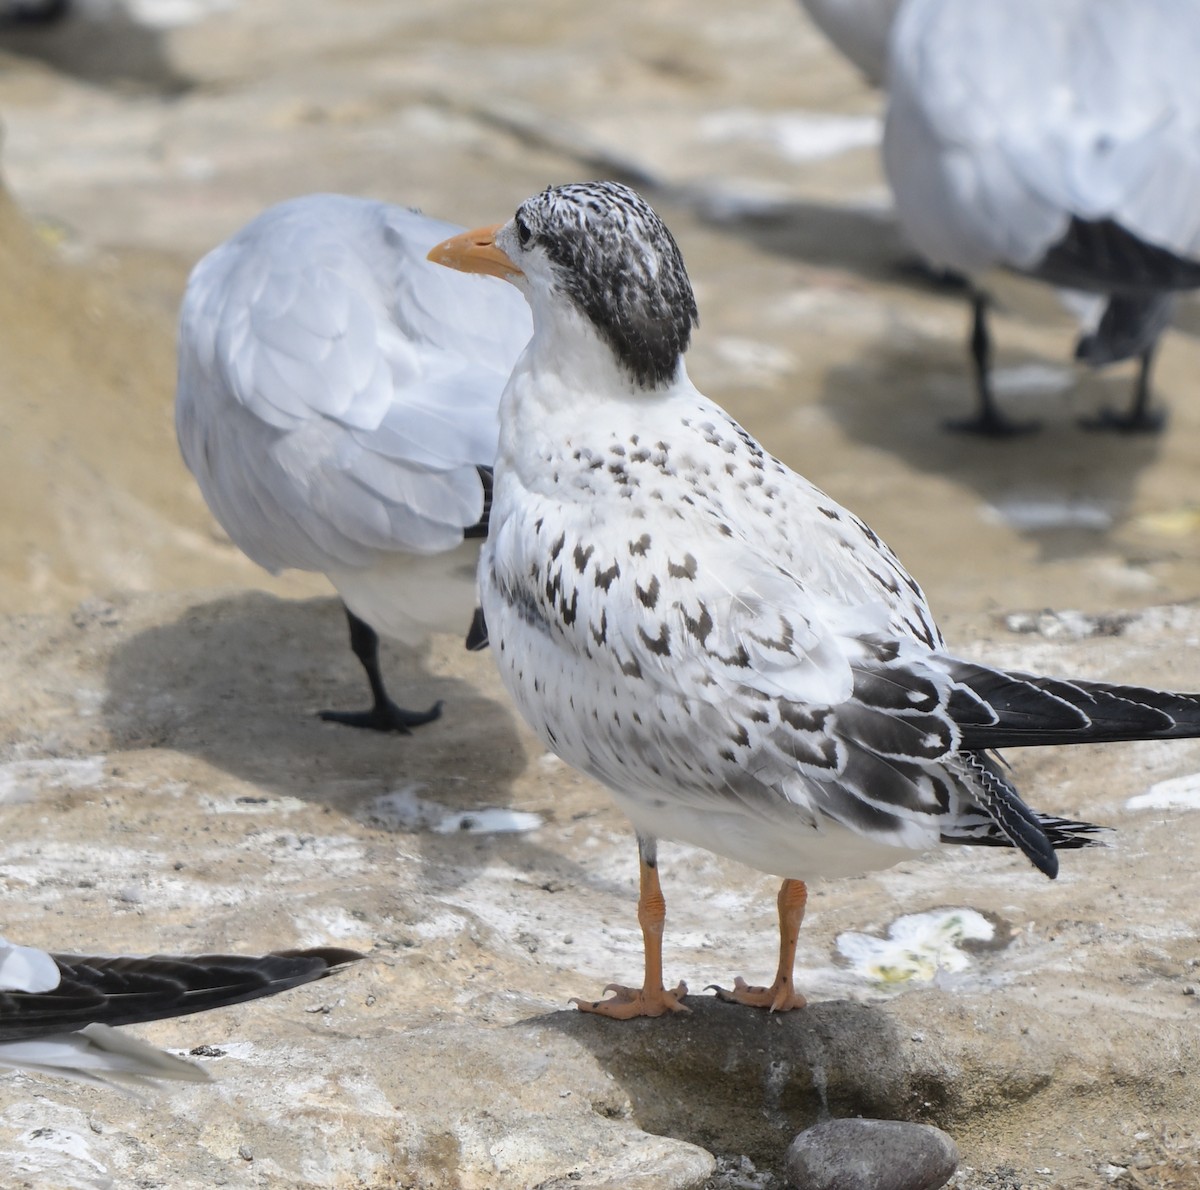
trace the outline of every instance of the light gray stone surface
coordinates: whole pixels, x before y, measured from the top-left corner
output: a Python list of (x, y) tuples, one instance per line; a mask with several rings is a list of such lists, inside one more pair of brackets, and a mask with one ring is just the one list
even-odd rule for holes
[[(957, 1139), (976, 1188), (1009, 1163), (1033, 1186), (1092, 1185), (1100, 1164), (1119, 1168), (1165, 1128), (1184, 1138), (1200, 1110), (1200, 1034), (1193, 859), (1200, 842), (1200, 777), (1147, 791), (1200, 770), (1198, 743), (1013, 753), (1017, 780), (1035, 806), (1112, 825), (1110, 846), (1066, 855), (1058, 882), (1048, 883), (1017, 856), (962, 848), (857, 880), (815, 886), (801, 940), (797, 978), (811, 1006), (780, 1018), (721, 1003), (699, 989), (741, 973), (760, 981), (774, 964), (773, 881), (691, 848), (663, 847), (667, 978), (689, 981), (691, 1017), (620, 1024), (575, 1014), (566, 1000), (640, 977), (634, 840), (603, 792), (544, 754), (513, 718), (486, 655), (467, 655), (448, 637), (424, 657), (390, 650), (386, 661), (400, 691), (410, 681), (447, 700), (445, 718), (410, 739), (362, 737), (314, 720), (318, 706), (356, 699), (360, 680), (333, 600), (283, 601), (260, 594), (113, 595), (59, 615), (9, 617), (0, 623), (0, 854), (8, 935), (42, 946), (137, 952), (341, 943), (371, 955), (339, 978), (274, 999), (138, 1030), (166, 1047), (216, 1046), (213, 1086), (173, 1089), (146, 1102), (26, 1077), (0, 1080), (0, 1158), (31, 1185), (314, 1186), (741, 1186), (748, 1161), (760, 1187), (779, 1187), (784, 1149), (800, 1127), (851, 1114), (934, 1123)], [(966, 651), (1028, 668), (1171, 683), (1200, 634), (1200, 615), (1178, 607), (1134, 616), (1118, 638), (1056, 639), (999, 629)], [(883, 981), (842, 957), (847, 934), (885, 938), (896, 917), (950, 907), (974, 910), (993, 926), (992, 940), (940, 951), (940, 973), (918, 962)], [(466, 811), (468, 823), (526, 827), (506, 833), (437, 830)]]

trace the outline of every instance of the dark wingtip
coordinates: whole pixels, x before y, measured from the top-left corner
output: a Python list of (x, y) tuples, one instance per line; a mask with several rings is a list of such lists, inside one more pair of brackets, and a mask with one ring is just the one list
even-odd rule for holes
[(327, 969), (326, 974), (330, 974), (366, 957), (363, 953), (346, 948), (326, 947), (296, 949), (270, 952), (273, 956), (288, 959), (302, 959), (323, 964)]
[(479, 521), (472, 525), (464, 527), (464, 538), (468, 540), (487, 538), (493, 497), (494, 481), (493, 468), (489, 466), (477, 465), (476, 470), (481, 482), (483, 490), (483, 507), (481, 516)]
[(1059, 867), (1054, 840), (1035, 814), (1020, 803), (1018, 808), (1024, 812), (1011, 816), (1003, 826), (1013, 844), (1024, 854), (1037, 869), (1050, 879), (1057, 878)]
[(1047, 839), (1043, 848), (1035, 848), (1022, 845), (1021, 849), (1037, 869), (1052, 880), (1056, 879), (1059, 871), (1059, 863), (1057, 855), (1050, 845)]
[(54, 993), (1, 992), (0, 997), (0, 1041), (29, 1039), (55, 1032), (76, 1030), (94, 1022), (115, 1026), (182, 1016), (270, 996), (333, 975), (365, 957), (359, 952), (337, 946), (275, 951), (264, 955), (166, 955), (105, 957), (53, 954), (62, 978)]
[(480, 651), (488, 646), (489, 642), (487, 625), (482, 608), (476, 607), (466, 639), (465, 646), (468, 651)]

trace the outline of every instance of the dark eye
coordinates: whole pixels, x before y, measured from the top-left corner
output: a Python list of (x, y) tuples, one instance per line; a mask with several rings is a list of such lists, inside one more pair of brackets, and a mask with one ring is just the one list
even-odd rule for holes
[(518, 237), (520, 245), (523, 247), (527, 246), (531, 238), (532, 234), (528, 226), (520, 216), (515, 217), (515, 227)]

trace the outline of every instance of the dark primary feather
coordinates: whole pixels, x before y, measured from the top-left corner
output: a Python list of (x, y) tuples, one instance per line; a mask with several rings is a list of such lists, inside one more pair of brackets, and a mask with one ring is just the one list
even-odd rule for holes
[(476, 469), (482, 483), (484, 495), (483, 509), (479, 521), (472, 525), (464, 528), (464, 539), (481, 539), (487, 537), (493, 499), (493, 489), (494, 485), (493, 468), (489, 466), (478, 465)]
[(1010, 746), (1200, 736), (1200, 697), (1094, 682), (1074, 682), (1001, 671), (959, 660), (944, 660), (934, 668), (889, 663), (856, 665), (853, 700), (838, 708), (839, 726), (851, 740), (840, 775), (843, 790), (857, 794), (827, 811), (862, 830), (898, 829), (906, 813), (955, 813), (940, 835), (946, 843), (1016, 847), (1051, 879), (1059, 870), (1055, 851), (1095, 845), (1104, 828), (1034, 811), (1024, 803), (991, 750)]
[(1014, 747), (1200, 737), (1200, 695), (1168, 692), (1092, 681), (1072, 681), (1001, 671), (957, 661), (948, 668), (955, 683), (949, 702), (949, 713), (961, 730), (961, 747), (966, 750)]
[(1005, 777), (990, 750), (1014, 747), (1200, 737), (1200, 695), (1170, 692), (1092, 681), (1073, 681), (997, 670), (956, 660), (946, 667), (953, 681), (946, 710), (960, 730), (959, 756), (975, 779), (975, 800), (983, 814), (967, 816), (942, 838), (945, 843), (1016, 846), (1044, 873), (1053, 878), (1059, 866), (1054, 851), (1092, 845), (1103, 828), (1030, 811)]
[(1174, 292), (1200, 287), (1200, 263), (1144, 240), (1112, 219), (1090, 221), (1073, 217), (1066, 233), (1029, 272), (1053, 285), (1106, 294), (1109, 300), (1095, 332), (1081, 336), (1075, 349), (1076, 358), (1096, 368), (1136, 357), (1151, 349), (1172, 319)]
[(336, 947), (275, 952), (264, 956), (203, 955), (193, 956), (107, 957), (52, 955), (62, 974), (58, 988), (42, 993), (0, 991), (0, 1041), (27, 1039), (97, 1023), (121, 1025), (179, 1016), (268, 996), (325, 977), (364, 957), (357, 952)]
[(1111, 219), (1089, 221), (1073, 217), (1065, 235), (1030, 272), (1040, 279), (1056, 286), (1131, 296), (1200, 287), (1200, 262), (1180, 257), (1169, 250), (1147, 242)]
[(943, 843), (1016, 847), (1042, 872), (1052, 880), (1056, 877), (1059, 866), (1056, 851), (1082, 848), (1099, 844), (1097, 836), (1107, 829), (1097, 825), (1039, 813), (1028, 808), (1002, 772), (999, 759), (984, 752), (961, 753), (961, 758), (974, 779), (980, 811), (977, 815), (966, 814), (950, 829), (941, 833)]
[(481, 651), (489, 645), (487, 624), (482, 608), (476, 607), (465, 641), (465, 646), (468, 651)]

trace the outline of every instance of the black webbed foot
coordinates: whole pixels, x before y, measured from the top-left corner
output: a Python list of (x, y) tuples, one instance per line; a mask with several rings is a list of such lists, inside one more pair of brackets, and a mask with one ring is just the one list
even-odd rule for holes
[(1018, 421), (1005, 417), (997, 412), (993, 406), (990, 406), (974, 417), (966, 419), (951, 419), (943, 422), (944, 429), (958, 433), (966, 433), (998, 440), (1019, 437), (1039, 432), (1043, 424), (1037, 421)]
[(370, 710), (358, 712), (321, 711), (318, 716), (324, 721), (375, 731), (410, 734), (412, 729), (433, 721), (440, 717), (443, 705), (440, 700), (426, 711), (411, 711), (398, 706), (389, 696), (383, 681), (379, 665), (379, 639), (375, 630), (346, 606), (345, 610), (349, 627), (351, 647), (368, 677), (374, 703)]
[(1121, 413), (1105, 407), (1098, 413), (1092, 416), (1080, 418), (1078, 424), (1084, 429), (1095, 432), (1112, 432), (1126, 434), (1156, 434), (1162, 432), (1167, 422), (1167, 412), (1162, 409), (1150, 409), (1138, 408), (1125, 413)]
[(404, 709), (388, 699), (366, 711), (356, 712), (345, 712), (326, 710), (319, 712), (319, 718), (325, 721), (363, 729), (411, 735), (411, 729), (430, 723), (441, 716), (443, 704), (441, 699), (426, 711), (412, 711)]

